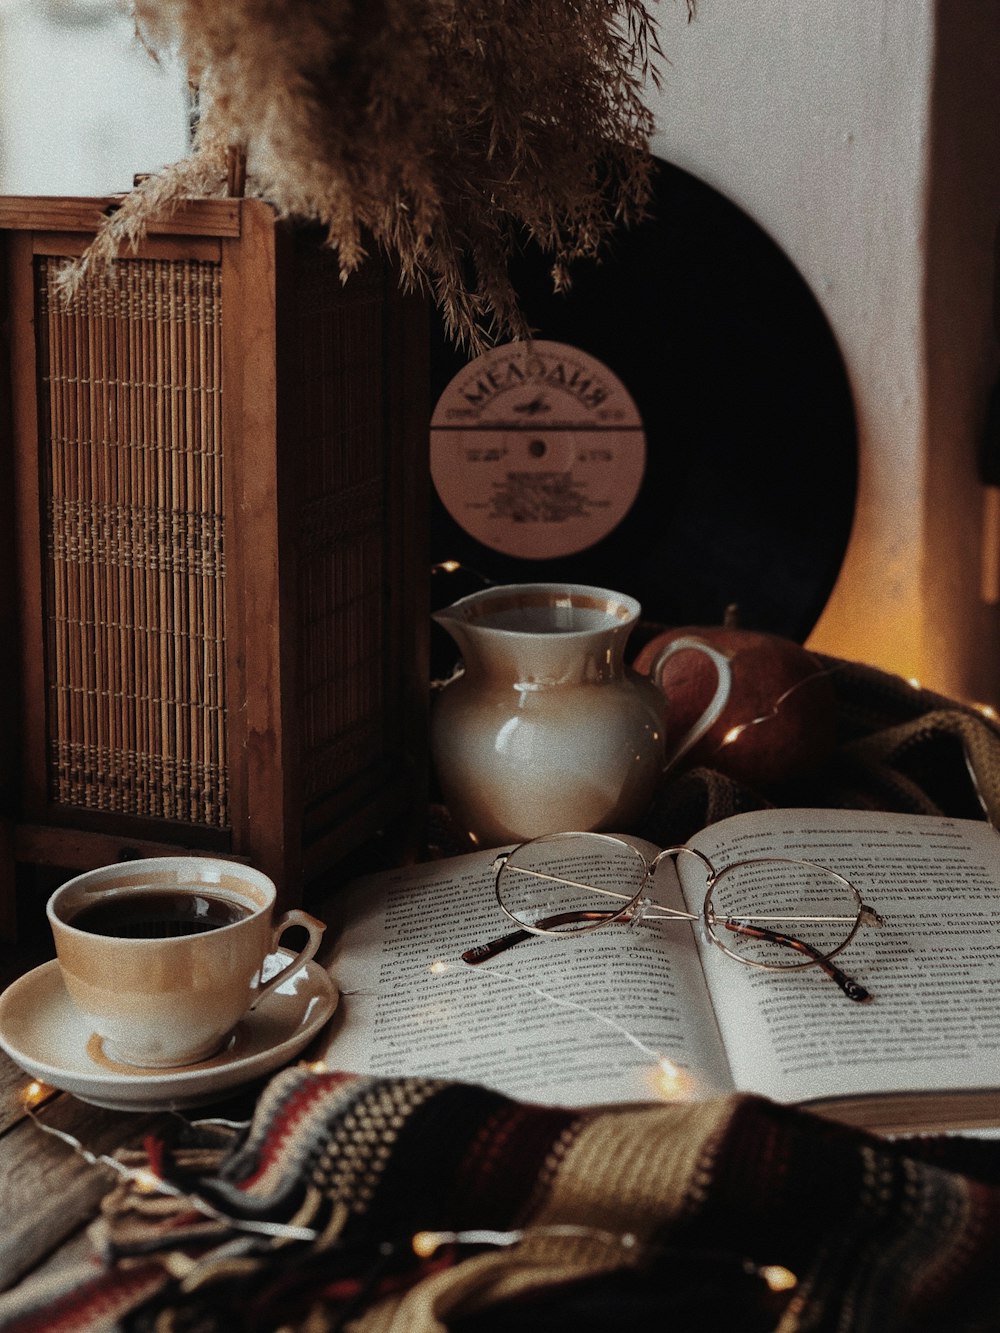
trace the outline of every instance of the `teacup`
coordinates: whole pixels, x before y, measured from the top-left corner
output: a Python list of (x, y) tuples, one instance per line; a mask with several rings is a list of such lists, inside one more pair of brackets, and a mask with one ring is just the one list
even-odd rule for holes
[[(313, 957), (321, 942), (324, 924), (296, 908), (273, 920), (276, 887), (266, 875), (237, 862), (194, 855), (126, 861), (86, 872), (64, 883), (47, 902), (47, 914), (64, 983), (74, 1005), (89, 1018), (108, 1058), (129, 1066), (167, 1068), (199, 1063), (218, 1051), (237, 1024), (264, 996)], [(276, 950), (283, 932), (296, 925), (305, 927), (309, 938), (297, 955), (265, 981), (262, 976), (263, 960)]]

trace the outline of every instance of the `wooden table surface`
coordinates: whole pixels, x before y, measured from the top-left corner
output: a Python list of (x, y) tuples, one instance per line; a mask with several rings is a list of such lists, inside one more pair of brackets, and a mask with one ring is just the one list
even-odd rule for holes
[[(32, 1080), (0, 1051), (0, 1194), (3, 1222), (0, 1232), (0, 1290), (5, 1290), (41, 1266), (69, 1262), (90, 1252), (83, 1231), (96, 1214), (101, 1200), (110, 1190), (114, 1179), (110, 1170), (89, 1165), (68, 1144), (42, 1131), (30, 1118), (24, 1103), (24, 1091)], [(142, 1138), (164, 1120), (164, 1115), (118, 1112), (90, 1106), (65, 1093), (56, 1093), (33, 1110), (39, 1121), (75, 1136), (91, 1153), (112, 1153), (121, 1146), (141, 1146)]]

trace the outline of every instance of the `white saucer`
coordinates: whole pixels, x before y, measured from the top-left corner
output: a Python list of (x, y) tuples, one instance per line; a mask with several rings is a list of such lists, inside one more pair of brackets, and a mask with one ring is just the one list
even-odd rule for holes
[[(55, 959), (24, 975), (0, 994), (0, 1046), (30, 1076), (92, 1104), (117, 1110), (144, 1111), (195, 1105), (212, 1101), (272, 1071), (298, 1054), (327, 1021), (337, 1007), (340, 993), (327, 971), (310, 961), (261, 1000), (260, 1005), (240, 1022), (222, 1052), (201, 1064), (166, 1070), (132, 1069), (108, 1059), (86, 1018), (71, 1004)], [(265, 961), (264, 976), (285, 962), (284, 950)]]

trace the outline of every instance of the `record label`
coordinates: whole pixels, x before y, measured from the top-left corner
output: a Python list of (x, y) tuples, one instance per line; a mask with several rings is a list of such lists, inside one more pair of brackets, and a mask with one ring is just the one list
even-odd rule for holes
[(550, 341), (508, 344), (489, 350), (457, 373), (440, 396), (431, 421), (430, 453), (432, 482), (446, 510), (465, 532), (494, 551), (526, 559), (549, 559), (583, 552), (617, 528), (639, 494), (645, 470), (646, 446), (642, 420), (633, 398), (617, 376), (596, 358), (571, 345)]

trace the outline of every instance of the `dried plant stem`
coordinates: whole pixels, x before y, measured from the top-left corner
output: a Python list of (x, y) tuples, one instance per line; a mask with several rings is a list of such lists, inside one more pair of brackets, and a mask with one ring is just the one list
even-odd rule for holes
[(199, 90), (199, 116), (191, 156), (142, 181), (108, 220), (88, 252), (64, 274), (64, 292), (71, 296), (88, 274), (140, 240), (151, 217), (171, 210), (187, 196), (223, 196), (238, 178), (233, 149), (246, 149), (246, 191), (268, 199), (281, 215), (322, 223), (346, 279), (373, 245), (397, 258), (404, 283), (432, 294), (454, 339), (476, 352), (497, 339), (528, 334), (508, 274), (508, 259), (530, 239), (551, 255), (554, 285), (565, 288), (576, 260), (597, 256), (611, 230), (643, 215), (650, 187), (652, 118), (642, 93), (661, 55), (646, 0), (130, 0), (138, 31), (152, 52), (178, 47)]

